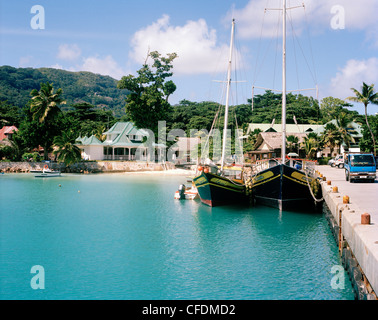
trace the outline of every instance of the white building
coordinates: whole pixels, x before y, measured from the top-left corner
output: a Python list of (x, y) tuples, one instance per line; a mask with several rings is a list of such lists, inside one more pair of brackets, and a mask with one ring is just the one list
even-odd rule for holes
[(102, 142), (94, 136), (84, 138), (80, 137), (75, 140), (79, 143), (77, 145), (82, 151), (82, 157), (86, 160), (136, 160), (145, 161), (153, 159), (152, 156), (155, 156), (155, 160), (160, 159), (164, 159), (166, 146), (163, 144), (158, 144), (148, 141), (149, 135), (148, 131), (136, 128), (131, 122), (118, 122), (105, 132), (106, 138), (104, 142)]

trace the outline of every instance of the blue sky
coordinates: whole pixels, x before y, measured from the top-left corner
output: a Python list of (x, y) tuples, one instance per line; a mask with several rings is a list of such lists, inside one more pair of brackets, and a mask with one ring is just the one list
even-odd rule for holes
[[(118, 79), (127, 74), (135, 74), (145, 59), (148, 50), (156, 50), (162, 53), (176, 52), (179, 57), (174, 61), (173, 80), (178, 88), (169, 101), (174, 104), (183, 99), (194, 101), (214, 100), (221, 101), (222, 91), (219, 84), (211, 81), (225, 79), (232, 17), (236, 20), (236, 49), (234, 56), (238, 73), (237, 80), (246, 80), (237, 84), (237, 91), (233, 94), (231, 103), (244, 103), (251, 95), (251, 85), (281, 89), (281, 55), (282, 41), (280, 28), (279, 11), (264, 11), (265, 8), (282, 8), (281, 0), (193, 0), (189, 1), (173, 0), (104, 1), (94, 0), (59, 1), (47, 0), (20, 0), (12, 1), (0, 0), (0, 65), (10, 65), (16, 67), (53, 67), (73, 71), (90, 71), (111, 76)], [(350, 87), (360, 88), (364, 80), (367, 84), (378, 83), (378, 21), (375, 16), (378, 11), (378, 0), (304, 0), (305, 7), (289, 10), (287, 28), (288, 89), (311, 88), (318, 84), (320, 99), (331, 96), (343, 99), (351, 95)], [(44, 8), (44, 29), (33, 29), (30, 22), (39, 12), (30, 13), (35, 4)], [(302, 0), (287, 0), (288, 7), (301, 6)], [(378, 113), (378, 106), (369, 106), (369, 114)], [(364, 109), (357, 104), (356, 109), (361, 113)]]

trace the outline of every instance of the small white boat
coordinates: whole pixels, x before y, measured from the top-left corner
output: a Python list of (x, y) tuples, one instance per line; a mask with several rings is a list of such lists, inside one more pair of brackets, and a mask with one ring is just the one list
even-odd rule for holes
[(198, 192), (196, 187), (194, 186), (190, 188), (186, 188), (185, 185), (180, 185), (179, 190), (176, 191), (174, 197), (174, 199), (183, 200), (193, 200), (199, 198)]
[(61, 173), (62, 172), (49, 169), (47, 165), (45, 165), (43, 169), (44, 170), (34, 170), (30, 172), (35, 173), (36, 173), (35, 177), (37, 178), (38, 177), (42, 178), (49, 177), (54, 177), (61, 176)]

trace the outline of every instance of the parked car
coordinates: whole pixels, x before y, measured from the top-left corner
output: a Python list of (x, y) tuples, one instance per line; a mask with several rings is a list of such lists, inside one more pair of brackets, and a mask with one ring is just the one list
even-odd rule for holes
[(342, 159), (339, 159), (334, 162), (334, 166), (340, 168), (344, 168), (344, 158), (340, 158)]
[(352, 183), (356, 180), (366, 180), (372, 182), (376, 179), (376, 162), (373, 154), (348, 154), (346, 158), (344, 167), (345, 171), (346, 180)]
[(338, 155), (334, 158), (329, 160), (328, 165), (332, 166), (330, 167), (335, 167), (336, 165), (336, 161), (343, 160), (343, 155)]

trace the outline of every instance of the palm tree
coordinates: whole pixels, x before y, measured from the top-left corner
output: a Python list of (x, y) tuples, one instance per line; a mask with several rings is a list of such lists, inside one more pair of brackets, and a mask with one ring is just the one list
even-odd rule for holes
[(318, 149), (318, 143), (315, 138), (308, 136), (303, 138), (305, 139), (304, 140), (302, 144), (306, 155), (306, 158), (311, 159), (315, 158), (316, 153)]
[(325, 126), (325, 130), (323, 133), (321, 138), (322, 142), (325, 146), (329, 147), (331, 155), (331, 158), (333, 155), (333, 151), (338, 145), (342, 143), (342, 139), (340, 135), (340, 133), (337, 127), (333, 123), (329, 123)]
[(253, 129), (255, 130), (251, 132), (250, 133), (245, 144), (244, 143), (244, 148), (246, 152), (251, 151), (253, 151), (255, 147), (259, 133), (263, 131), (262, 130), (258, 128), (257, 129)]
[(60, 104), (65, 104), (66, 102), (61, 98), (62, 90), (60, 87), (54, 94), (54, 89), (52, 85), (48, 83), (41, 83), (40, 92), (35, 89), (31, 91), (30, 95), (32, 96), (30, 106), (30, 110), (33, 115), (33, 120), (38, 119), (40, 123), (54, 121), (57, 117), (61, 111), (59, 107)]
[(316, 158), (316, 154), (318, 150), (322, 148), (322, 142), (317, 134), (313, 132), (310, 132), (305, 138), (304, 136), (304, 140), (301, 144), (303, 150), (304, 149), (307, 158), (314, 159)]
[(299, 140), (298, 136), (290, 135), (288, 135), (286, 141), (287, 139), (287, 143), (286, 143), (288, 151), (291, 152), (298, 152), (298, 148)]
[[(61, 98), (62, 89), (58, 89), (55, 93), (53, 86), (48, 82), (46, 83), (42, 83), (39, 91), (33, 89), (30, 94), (32, 97), (30, 101), (30, 111), (34, 120), (39, 120), (39, 123), (43, 124), (44, 135), (47, 137), (53, 133), (51, 133), (51, 128), (56, 121), (61, 111), (58, 105), (67, 103)], [(52, 139), (45, 138), (44, 141), (44, 159), (47, 160), (48, 158), (48, 150), (51, 146)]]
[(341, 145), (344, 141), (349, 150), (350, 146), (350, 142), (354, 143), (355, 141), (353, 137), (352, 137), (347, 129), (349, 124), (350, 120), (348, 116), (345, 112), (340, 112), (337, 117), (336, 120), (337, 127), (339, 139), (340, 139), (339, 149), (341, 150)]
[(80, 148), (75, 145), (76, 135), (72, 130), (68, 132), (62, 132), (62, 136), (56, 136), (54, 139), (54, 144), (56, 148), (54, 151), (54, 154), (58, 155), (58, 162), (64, 162), (68, 166), (77, 162), (81, 160), (81, 152)]
[(376, 104), (378, 104), (378, 92), (374, 92), (374, 84), (370, 85), (367, 85), (364, 81), (363, 84), (361, 88), (361, 92), (353, 88), (350, 89), (355, 93), (355, 97), (348, 97), (347, 99), (351, 101), (363, 103), (365, 108), (365, 117), (366, 123), (371, 135), (373, 143), (373, 149), (374, 155), (376, 155), (375, 142), (375, 140), (374, 135), (371, 129), (368, 121), (367, 112), (367, 107), (369, 103)]

